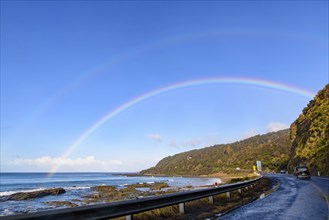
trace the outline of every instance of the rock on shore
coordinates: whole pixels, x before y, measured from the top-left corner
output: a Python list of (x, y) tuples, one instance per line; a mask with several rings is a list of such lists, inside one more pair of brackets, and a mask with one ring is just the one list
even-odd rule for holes
[(42, 197), (50, 195), (59, 195), (65, 193), (65, 189), (63, 188), (51, 188), (53, 189), (48, 189), (36, 191), (30, 192), (23, 192), (15, 193), (9, 196), (8, 196), (7, 200), (17, 200), (19, 201), (24, 200), (28, 200)]
[(69, 201), (47, 201), (49, 202), (44, 202), (44, 204), (51, 205), (57, 207), (77, 207), (78, 205)]
[[(169, 187), (168, 183), (161, 182), (156, 182), (154, 183), (140, 183), (136, 184), (128, 185), (123, 188), (117, 188), (114, 186), (98, 186), (92, 187), (95, 193), (88, 195), (84, 196), (85, 200), (83, 201), (88, 204), (88, 203), (109, 202), (118, 201), (126, 199), (135, 199), (140, 197), (160, 195), (178, 190), (174, 189), (164, 191), (161, 189)], [(149, 190), (144, 191), (140, 191), (141, 188), (148, 188)]]

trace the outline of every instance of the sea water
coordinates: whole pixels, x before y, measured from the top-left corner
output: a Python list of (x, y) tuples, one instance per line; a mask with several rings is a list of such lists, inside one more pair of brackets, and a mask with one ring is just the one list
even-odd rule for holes
[[(123, 187), (127, 185), (139, 183), (145, 183), (166, 182), (171, 187), (179, 187), (192, 186), (194, 187), (208, 185), (214, 185), (215, 182), (219, 183), (220, 179), (210, 178), (163, 177), (145, 176), (135, 176), (128, 173), (127, 174), (109, 173), (56, 173), (52, 174), (44, 173), (0, 173), (0, 216), (21, 213), (28, 213), (55, 208), (44, 203), (50, 201), (71, 201), (75, 199), (82, 199), (82, 197), (91, 193), (92, 193), (92, 186), (109, 185), (119, 187)], [(66, 193), (59, 195), (52, 195), (25, 201), (9, 201), (5, 199), (10, 195), (20, 192), (29, 192), (52, 188), (59, 187), (65, 188)], [(76, 201), (75, 203), (79, 205)]]

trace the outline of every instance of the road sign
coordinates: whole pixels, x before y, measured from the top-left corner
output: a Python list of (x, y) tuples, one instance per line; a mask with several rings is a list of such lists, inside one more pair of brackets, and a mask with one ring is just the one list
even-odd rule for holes
[(257, 169), (257, 170), (261, 172), (262, 168), (261, 167), (261, 161), (256, 161)]

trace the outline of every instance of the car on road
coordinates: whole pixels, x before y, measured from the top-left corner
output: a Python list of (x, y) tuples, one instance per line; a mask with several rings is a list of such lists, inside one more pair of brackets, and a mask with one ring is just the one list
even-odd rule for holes
[(284, 169), (283, 169), (281, 170), (280, 171), (281, 174), (286, 174), (288, 172)]
[(297, 166), (296, 168), (295, 166), (294, 173), (294, 174), (297, 178), (298, 179), (311, 179), (311, 176), (309, 170), (307, 166)]

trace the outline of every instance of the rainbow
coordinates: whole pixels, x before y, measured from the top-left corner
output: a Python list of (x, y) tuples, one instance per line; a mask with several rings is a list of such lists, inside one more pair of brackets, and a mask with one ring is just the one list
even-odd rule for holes
[[(139, 96), (123, 104), (112, 110), (106, 114), (94, 123), (81, 134), (65, 151), (62, 156), (63, 158), (67, 158), (75, 149), (95, 131), (111, 119), (117, 115), (121, 113), (127, 109), (132, 107), (138, 103), (151, 98), (158, 95), (175, 90), (191, 87), (203, 85), (222, 84), (231, 84), (248, 85), (282, 91), (306, 97), (307, 98), (312, 99), (316, 95), (312, 92), (289, 85), (284, 84), (275, 82), (257, 79), (245, 78), (219, 77), (221, 78), (212, 78), (200, 79), (185, 81), (162, 87)], [(54, 173), (59, 169), (60, 165), (56, 165), (48, 172), (50, 176)]]

